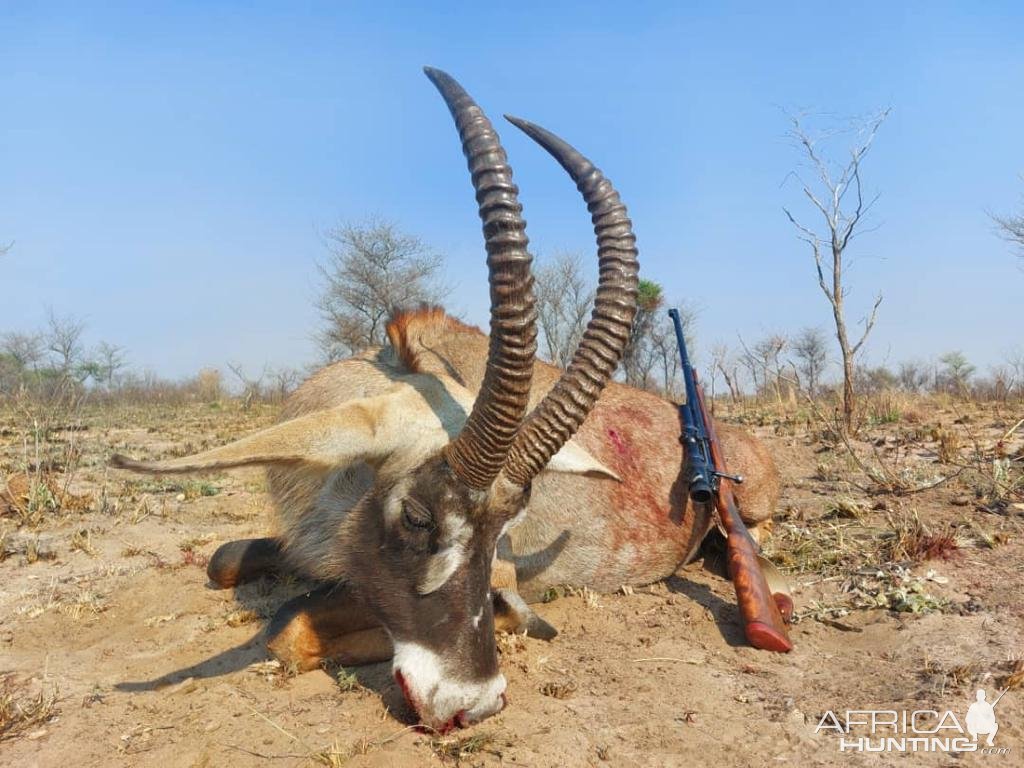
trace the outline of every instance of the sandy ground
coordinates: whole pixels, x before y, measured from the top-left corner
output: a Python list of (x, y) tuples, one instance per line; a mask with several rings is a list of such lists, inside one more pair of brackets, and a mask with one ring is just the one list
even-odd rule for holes
[[(901, 765), (1024, 765), (1024, 669), (1022, 580), (1024, 508), (1011, 503), (986, 509), (966, 473), (929, 491), (905, 497), (867, 496), (842, 482), (849, 469), (839, 449), (827, 453), (809, 431), (793, 426), (753, 426), (774, 450), (786, 482), (770, 553), (791, 569), (799, 622), (792, 628), (796, 649), (783, 657), (744, 646), (730, 585), (697, 562), (665, 582), (610, 596), (578, 591), (537, 608), (561, 633), (553, 642), (503, 636), (499, 643), (510, 703), (503, 713), (471, 729), (443, 737), (416, 731), (387, 665), (289, 675), (265, 655), (260, 636), (266, 616), (303, 584), (262, 582), (227, 592), (207, 587), (204, 561), (223, 541), (267, 533), (270, 517), (261, 474), (247, 471), (193, 481), (145, 481), (103, 469), (103, 458), (114, 448), (145, 456), (219, 443), (271, 421), (273, 408), (247, 413), (190, 406), (152, 411), (124, 410), (93, 418), (79, 438), (85, 453), (71, 490), (92, 497), (85, 511), (61, 512), (20, 528), (11, 513), (0, 519), (6, 557), (0, 564), (0, 673), (9, 708), (44, 702), (44, 715), (0, 735), (0, 766), (231, 766), (268, 765), (429, 766), (435, 765), (614, 766)], [(961, 718), (979, 685), (990, 693), (1012, 686), (998, 706), (998, 745), (1009, 754), (952, 756), (840, 753), (836, 734), (814, 730), (828, 710), (952, 710)], [(918, 519), (952, 540), (902, 562), (891, 558), (901, 521)], [(879, 449), (925, 471), (941, 471), (925, 424), (913, 451), (900, 459), (898, 440)], [(973, 438), (988, 441), (1022, 414), (980, 413), (965, 425)], [(24, 453), (9, 413), (2, 461), (9, 481)]]

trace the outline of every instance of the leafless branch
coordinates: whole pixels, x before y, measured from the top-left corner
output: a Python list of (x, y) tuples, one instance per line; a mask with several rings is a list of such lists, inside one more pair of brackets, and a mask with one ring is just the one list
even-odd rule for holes
[(880, 292), (877, 296), (866, 322), (864, 331), (859, 340), (852, 348), (851, 354), (855, 356), (859, 351), (873, 327), (875, 323), (878, 309), (883, 300), (883, 296)]

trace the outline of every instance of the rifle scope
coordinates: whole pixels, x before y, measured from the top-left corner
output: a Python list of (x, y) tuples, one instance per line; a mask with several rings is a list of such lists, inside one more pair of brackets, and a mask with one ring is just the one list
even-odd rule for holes
[(683, 423), (683, 433), (681, 437), (687, 456), (687, 462), (690, 469), (688, 489), (691, 500), (697, 503), (707, 503), (711, 501), (714, 490), (711, 483), (711, 468), (706, 449), (706, 437), (697, 401), (695, 378), (685, 344), (680, 315), (677, 309), (671, 308), (668, 313), (673, 322), (681, 359), (683, 376), (686, 393), (686, 404), (678, 407)]

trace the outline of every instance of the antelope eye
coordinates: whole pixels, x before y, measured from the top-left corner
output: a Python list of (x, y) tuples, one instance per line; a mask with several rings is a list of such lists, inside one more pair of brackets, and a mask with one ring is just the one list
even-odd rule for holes
[(410, 499), (406, 499), (403, 503), (403, 522), (408, 528), (417, 529), (432, 529), (434, 525), (433, 517), (430, 511), (423, 505)]

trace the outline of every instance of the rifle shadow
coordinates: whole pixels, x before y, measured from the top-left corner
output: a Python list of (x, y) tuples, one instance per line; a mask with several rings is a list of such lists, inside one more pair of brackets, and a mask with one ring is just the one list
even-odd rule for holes
[[(716, 595), (707, 584), (696, 582), (674, 574), (667, 579), (665, 583), (670, 592), (686, 596), (709, 611), (722, 637), (729, 646), (736, 647), (748, 646), (741, 615), (736, 604)], [(722, 576), (721, 566), (715, 562), (713, 556), (708, 555), (704, 560), (702, 567), (704, 571), (715, 576)]]

